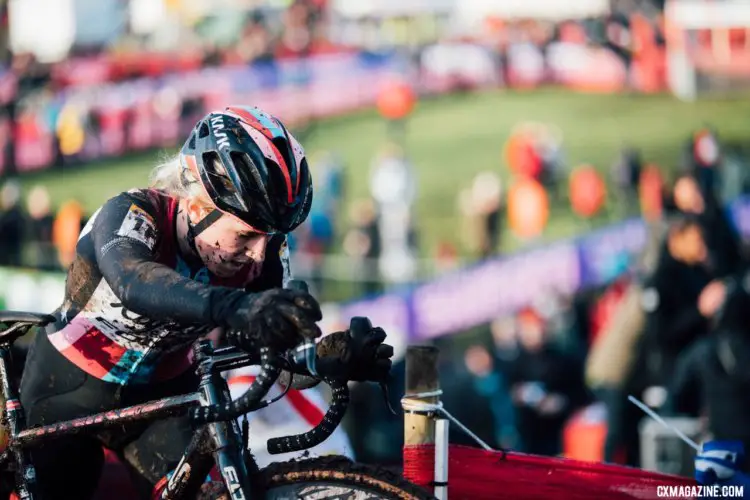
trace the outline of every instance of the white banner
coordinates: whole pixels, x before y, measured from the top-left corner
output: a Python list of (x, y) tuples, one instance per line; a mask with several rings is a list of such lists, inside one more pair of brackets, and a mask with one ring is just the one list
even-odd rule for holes
[(456, 14), (462, 23), (482, 23), (487, 16), (494, 16), (505, 19), (538, 19), (555, 20), (578, 19), (606, 14), (610, 11), (609, 0), (504, 0), (500, 1), (494, 0), (462, 0), (456, 3)]
[(447, 13), (453, 10), (457, 0), (333, 0), (331, 7), (333, 12), (344, 17), (354, 18), (374, 16), (375, 17), (391, 17), (408, 15), (431, 14), (443, 12)]
[(65, 274), (34, 271), (22, 269), (0, 268), (0, 309), (40, 313), (50, 313), (62, 304), (65, 286)]

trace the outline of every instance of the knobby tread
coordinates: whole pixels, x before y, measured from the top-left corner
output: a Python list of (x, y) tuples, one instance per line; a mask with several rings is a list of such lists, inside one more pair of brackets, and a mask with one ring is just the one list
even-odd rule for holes
[(401, 475), (381, 466), (357, 463), (343, 456), (328, 456), (316, 458), (295, 460), (284, 462), (274, 463), (259, 471), (255, 478), (256, 484), (265, 490), (294, 483), (312, 483), (318, 481), (328, 481), (365, 487), (384, 494), (389, 498), (408, 500), (435, 500), (434, 496), (420, 487), (408, 481)]

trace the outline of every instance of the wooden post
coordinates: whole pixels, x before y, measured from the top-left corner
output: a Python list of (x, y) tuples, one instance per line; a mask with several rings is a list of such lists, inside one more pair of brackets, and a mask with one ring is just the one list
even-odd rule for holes
[[(409, 346), (406, 353), (405, 402), (417, 404), (422, 403), (436, 403), (440, 400), (438, 396), (415, 399), (408, 398), (409, 395), (432, 392), (440, 390), (438, 371), (438, 348), (430, 346)], [(406, 412), (404, 416), (404, 446), (435, 444), (435, 421), (426, 415)]]

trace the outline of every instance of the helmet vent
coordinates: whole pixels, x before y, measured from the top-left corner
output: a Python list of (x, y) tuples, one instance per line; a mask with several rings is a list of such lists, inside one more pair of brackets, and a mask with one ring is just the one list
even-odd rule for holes
[(272, 141), (274, 145), (278, 150), (281, 154), (286, 166), (290, 171), (294, 171), (294, 159), (286, 137), (275, 137)]
[(210, 131), (207, 123), (204, 121), (201, 125), (199, 129), (198, 135), (201, 139), (206, 137), (209, 135)]

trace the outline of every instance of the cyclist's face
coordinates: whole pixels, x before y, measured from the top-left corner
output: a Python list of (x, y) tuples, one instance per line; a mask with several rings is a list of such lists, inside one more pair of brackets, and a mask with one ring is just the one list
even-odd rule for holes
[(250, 277), (255, 279), (260, 273), (265, 257), (266, 247), (270, 236), (255, 231), (231, 215), (225, 214), (197, 236), (195, 242), (199, 254), (208, 269), (214, 274), (221, 277), (227, 277), (232, 276), (247, 269)]

